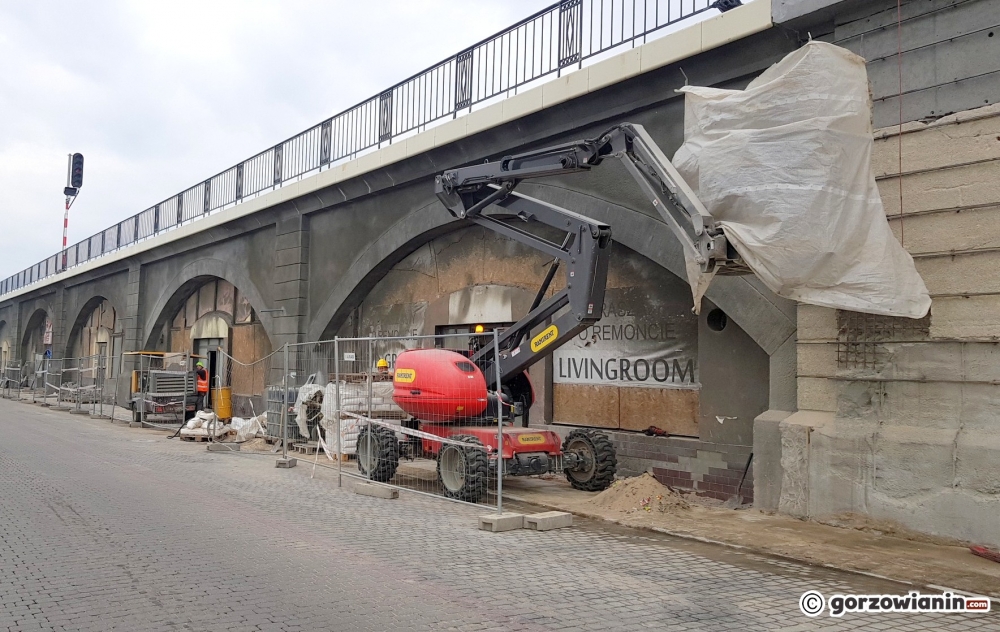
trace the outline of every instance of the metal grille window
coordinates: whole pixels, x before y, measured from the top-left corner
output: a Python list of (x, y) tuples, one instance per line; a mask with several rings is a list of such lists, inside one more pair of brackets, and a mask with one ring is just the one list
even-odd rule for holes
[(881, 370), (885, 365), (888, 353), (884, 343), (897, 342), (912, 342), (928, 340), (931, 313), (920, 319), (884, 316), (841, 310), (837, 310), (838, 337), (837, 342), (837, 363), (839, 369), (858, 369)]

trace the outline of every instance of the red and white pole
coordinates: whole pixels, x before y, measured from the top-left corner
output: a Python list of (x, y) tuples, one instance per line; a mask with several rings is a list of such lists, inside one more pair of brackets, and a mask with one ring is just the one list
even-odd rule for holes
[[(68, 216), (72, 197), (67, 194), (65, 200), (64, 221), (62, 243), (61, 258), (62, 264), (61, 269), (65, 271), (67, 263), (67, 254), (66, 250), (68, 241)], [(68, 154), (67, 179), (66, 185), (67, 189), (71, 187), (72, 173), (72, 154)]]
[(65, 203), (64, 222), (62, 241), (62, 249), (65, 250), (67, 246), (68, 234), (68, 217), (70, 205), (70, 199), (68, 196)]

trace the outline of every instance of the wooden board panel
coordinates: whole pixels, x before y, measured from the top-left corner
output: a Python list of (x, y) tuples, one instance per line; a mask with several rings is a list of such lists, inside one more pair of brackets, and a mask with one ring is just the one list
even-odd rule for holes
[(553, 423), (616, 429), (619, 427), (619, 391), (624, 390), (617, 387), (571, 384), (553, 384)]
[(620, 402), (620, 429), (639, 431), (654, 425), (673, 435), (698, 436), (698, 423), (700, 391), (692, 389), (626, 388), (621, 388), (619, 396)]

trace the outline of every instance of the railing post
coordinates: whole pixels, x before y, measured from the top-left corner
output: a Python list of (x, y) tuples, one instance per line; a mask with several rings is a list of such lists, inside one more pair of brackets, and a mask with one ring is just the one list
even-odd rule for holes
[(274, 149), (273, 176), (273, 183), (276, 187), (281, 184), (283, 180), (282, 176), (283, 160), (283, 149), (284, 143), (277, 145)]
[(390, 139), (392, 135), (392, 121), (393, 99), (393, 93), (391, 89), (387, 91), (383, 92), (379, 95), (378, 143), (380, 143)]
[(204, 187), (203, 214), (208, 214), (210, 210), (211, 190), (211, 179), (204, 181)]
[(456, 56), (455, 61), (454, 112), (471, 106), (473, 93), (473, 49), (471, 48), (460, 53)]
[(560, 3), (559, 10), (559, 69), (580, 62), (582, 50), (582, 0), (564, 0)]
[(177, 195), (177, 211), (176, 224), (179, 225), (183, 222), (183, 193)]
[(321, 123), (320, 156), (320, 165), (327, 165), (331, 162), (332, 150), (332, 119), (330, 119)]
[(244, 163), (239, 163), (236, 168), (236, 182), (235, 201), (239, 201), (243, 196)]
[(154, 206), (153, 235), (159, 232), (160, 220), (160, 205), (158, 204)]

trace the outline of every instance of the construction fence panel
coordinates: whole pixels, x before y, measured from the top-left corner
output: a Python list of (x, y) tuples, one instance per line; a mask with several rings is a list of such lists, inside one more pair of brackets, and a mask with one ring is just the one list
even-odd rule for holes
[[(282, 359), (283, 371), (273, 372), (268, 388), (268, 434), (275, 437), (292, 456), (312, 456), (313, 464), (337, 468), (341, 482), (344, 476), (456, 501), (498, 507), (502, 504), (499, 460), (497, 456), (500, 428), (497, 408), (487, 395), (484, 374), (468, 360), (471, 339), (484, 336), (456, 335), (348, 338), (289, 346)], [(428, 401), (419, 422), (396, 402), (400, 398), (422, 398)], [(403, 356), (404, 352), (417, 349), (441, 351), (431, 357), (421, 355), (427, 369), (409, 366), (415, 356)]]
[(2, 389), (0, 389), (4, 398), (11, 399), (19, 399), (20, 395), (22, 368), (21, 364), (16, 360), (8, 360), (6, 365), (3, 367), (2, 382)]
[(43, 373), (44, 385), (44, 404), (48, 406), (57, 408), (61, 405), (62, 399), (62, 375), (63, 359), (48, 359), (46, 362), (46, 367)]
[(129, 403), (134, 421), (145, 427), (180, 430), (186, 420), (186, 408), (193, 403), (195, 388), (195, 379), (190, 370), (191, 366), (190, 353), (156, 354), (138, 353), (135, 365), (137, 389), (132, 395)]
[(211, 395), (213, 410), (223, 424), (228, 424), (239, 442), (263, 436), (266, 431), (268, 403), (268, 383), (276, 357), (280, 361), (280, 350), (249, 362), (239, 360), (220, 349), (221, 366), (216, 375)]

